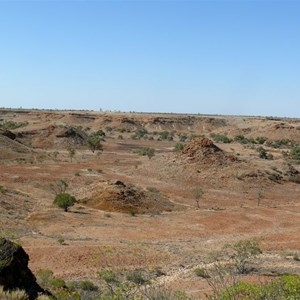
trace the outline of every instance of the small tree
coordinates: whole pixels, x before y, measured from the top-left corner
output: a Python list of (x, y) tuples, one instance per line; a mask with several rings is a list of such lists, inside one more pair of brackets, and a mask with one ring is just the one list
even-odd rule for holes
[(89, 147), (93, 153), (97, 150), (103, 150), (103, 147), (101, 143), (101, 138), (97, 135), (93, 135), (89, 137), (87, 141)]
[(261, 202), (264, 197), (264, 194), (262, 190), (259, 190), (257, 193), (257, 205), (260, 206)]
[(67, 212), (69, 207), (74, 205), (76, 201), (75, 197), (74, 197), (67, 193), (61, 193), (57, 195), (54, 200), (53, 203), (59, 207), (64, 209), (65, 212)]
[(241, 240), (232, 245), (225, 245), (225, 252), (226, 250), (228, 256), (233, 260), (239, 274), (245, 274), (247, 271), (247, 263), (248, 263), (250, 259), (255, 257), (262, 252), (257, 241), (253, 240)]
[(200, 204), (200, 199), (201, 199), (204, 193), (205, 192), (201, 189), (203, 188), (198, 187), (193, 190), (193, 195), (196, 202), (197, 208), (199, 209), (200, 207), (199, 202)]
[(68, 146), (68, 151), (71, 162), (72, 162), (72, 160), (74, 157), (76, 153), (76, 151), (74, 147), (70, 146), (69, 148)]
[(54, 183), (52, 183), (49, 185), (51, 190), (52, 190), (57, 197), (58, 194), (65, 193), (66, 190), (68, 186), (67, 182), (62, 179), (59, 180)]

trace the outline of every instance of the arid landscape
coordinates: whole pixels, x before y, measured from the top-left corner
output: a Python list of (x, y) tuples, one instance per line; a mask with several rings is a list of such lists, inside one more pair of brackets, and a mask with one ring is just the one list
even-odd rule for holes
[[(89, 280), (97, 285), (98, 272), (109, 270), (120, 272), (126, 270), (158, 271), (154, 285), (162, 285), (174, 291), (179, 290), (192, 297), (203, 297), (213, 291), (206, 279), (195, 274), (195, 269), (208, 267), (211, 253), (222, 250), (225, 245), (244, 240), (254, 240), (258, 242), (262, 252), (251, 263), (251, 272), (241, 276), (247, 281), (267, 281), (283, 274), (300, 274), (300, 119), (263, 117), (194, 115), (46, 110), (0, 109), (0, 213), (1, 235), (19, 241), (29, 257), (29, 267), (37, 278), (39, 270), (51, 269), (54, 276), (67, 281)], [(75, 197), (76, 203), (65, 211), (52, 203), (59, 192), (66, 192)]]

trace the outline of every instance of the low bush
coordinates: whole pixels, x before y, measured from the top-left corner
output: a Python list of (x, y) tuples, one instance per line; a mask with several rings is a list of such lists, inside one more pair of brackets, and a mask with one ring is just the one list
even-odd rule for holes
[(231, 143), (232, 141), (233, 140), (229, 138), (225, 135), (221, 134), (211, 133), (210, 135), (212, 139), (216, 142), (227, 143)]
[(184, 149), (184, 145), (180, 143), (177, 143), (174, 148), (173, 151), (176, 152), (182, 151)]

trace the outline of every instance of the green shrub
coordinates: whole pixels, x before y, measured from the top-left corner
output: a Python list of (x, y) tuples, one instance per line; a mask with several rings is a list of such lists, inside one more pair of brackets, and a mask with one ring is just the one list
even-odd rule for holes
[(129, 281), (130, 281), (136, 284), (137, 285), (141, 285), (146, 283), (147, 282), (146, 279), (145, 280), (141, 271), (133, 271), (131, 272), (126, 275), (126, 279)]
[(232, 142), (232, 139), (229, 138), (225, 135), (213, 133), (210, 134), (211, 137), (215, 142), (230, 143)]
[(273, 159), (273, 155), (269, 153), (261, 146), (259, 147), (255, 150), (259, 153), (259, 157), (263, 159), (267, 159), (271, 160)]
[(257, 241), (253, 240), (241, 240), (232, 245), (230, 244), (225, 245), (224, 249), (229, 257), (232, 259), (238, 272), (241, 274), (247, 273), (248, 269), (247, 270), (247, 265), (250, 260), (255, 257), (262, 252)]
[(57, 238), (59, 239), (57, 240), (60, 245), (63, 245), (65, 241), (64, 238), (60, 237), (61, 238)]
[(101, 150), (103, 150), (102, 139), (97, 135), (92, 135), (87, 139), (87, 143), (90, 149), (93, 153), (97, 150), (103, 151)]
[(210, 276), (207, 271), (206, 269), (202, 268), (196, 268), (194, 271), (197, 276), (203, 278), (210, 278)]
[(290, 151), (289, 155), (292, 159), (296, 160), (300, 160), (300, 145), (293, 147)]
[(13, 130), (19, 128), (24, 127), (28, 125), (28, 122), (18, 122), (3, 120), (5, 121), (0, 122), (0, 128)]
[(240, 143), (243, 144), (248, 144), (249, 142), (249, 141), (245, 136), (241, 135), (236, 135), (234, 139), (235, 141)]
[(264, 144), (267, 140), (267, 138), (265, 137), (256, 137), (256, 139), (255, 139), (258, 144)]
[(49, 283), (51, 278), (52, 280), (53, 276), (53, 272), (51, 270), (47, 269), (41, 269), (37, 271), (37, 276), (38, 280), (42, 286), (47, 286)]
[(179, 137), (179, 141), (181, 142), (185, 142), (187, 140), (188, 136), (184, 133), (180, 133)]
[(64, 209), (65, 212), (67, 212), (69, 207), (74, 205), (76, 202), (76, 198), (67, 193), (61, 193), (56, 196), (53, 202), (53, 203), (59, 207)]
[(220, 300), (231, 300), (235, 299), (248, 300), (269, 300), (296, 300), (300, 299), (300, 275), (284, 275), (277, 279), (269, 283), (255, 284), (251, 283), (239, 282), (231, 286), (220, 292), (218, 296), (213, 299)]
[(289, 181), (300, 184), (300, 176), (298, 175), (293, 175), (289, 177)]
[(97, 291), (99, 289), (93, 282), (86, 280), (82, 281), (80, 281), (79, 284), (79, 288), (86, 291)]
[(4, 186), (0, 185), (0, 193), (5, 194), (7, 190)]
[(143, 147), (145, 148), (140, 149), (138, 152), (139, 155), (144, 156), (148, 156), (149, 160), (150, 159), (155, 155), (155, 149), (153, 148), (147, 147)]
[(65, 281), (63, 279), (59, 278), (52, 278), (51, 280), (50, 278), (50, 283), (53, 287), (58, 288), (62, 288), (66, 286)]
[(177, 143), (174, 148), (173, 151), (176, 152), (182, 151), (184, 149), (184, 145), (180, 143)]

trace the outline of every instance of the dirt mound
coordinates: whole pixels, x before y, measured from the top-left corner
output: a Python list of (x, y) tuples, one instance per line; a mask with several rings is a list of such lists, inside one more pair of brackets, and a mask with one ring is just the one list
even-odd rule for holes
[(20, 158), (24, 159), (29, 157), (32, 153), (32, 150), (28, 147), (14, 140), (7, 136), (0, 133), (0, 160), (3, 159), (15, 159)]
[(115, 183), (107, 182), (102, 183), (96, 186), (88, 197), (80, 201), (90, 207), (106, 211), (133, 213), (156, 213), (164, 211), (172, 211), (176, 206), (171, 202), (156, 189), (154, 188), (143, 189), (139, 187), (129, 184), (127, 185), (120, 181), (113, 182)]
[(29, 257), (22, 247), (4, 238), (0, 238), (0, 286), (3, 286), (5, 290), (11, 290), (18, 289), (25, 290), (29, 297), (29, 299), (36, 299), (39, 293), (44, 293), (45, 291), (37, 284), (36, 279), (32, 272), (28, 267)]
[(180, 157), (189, 161), (202, 163), (223, 165), (228, 163), (237, 161), (236, 157), (228, 154), (214, 144), (210, 139), (204, 138), (193, 139), (188, 145), (187, 144), (180, 154)]

